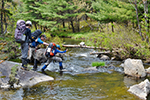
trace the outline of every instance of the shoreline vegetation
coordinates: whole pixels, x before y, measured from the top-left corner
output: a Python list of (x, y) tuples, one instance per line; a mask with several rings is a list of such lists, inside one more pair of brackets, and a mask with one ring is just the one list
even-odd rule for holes
[[(114, 32), (110, 32), (108, 27), (110, 27), (110, 25), (106, 25), (108, 26), (103, 29), (103, 32), (96, 31), (86, 32), (75, 33), (61, 32), (63, 31), (54, 32), (50, 34), (47, 32), (43, 33), (47, 35), (47, 42), (55, 42), (61, 45), (62, 47), (63, 43), (63, 39), (64, 37), (66, 38), (79, 39), (83, 41), (87, 46), (102, 47), (107, 49), (108, 50), (117, 52), (118, 53), (113, 55), (115, 55), (119, 58), (116, 59), (122, 61), (128, 58), (136, 59), (140, 59), (143, 60), (144, 63), (149, 63), (150, 61), (150, 55), (149, 44), (145, 42), (147, 41), (142, 41), (138, 33), (128, 27), (121, 25), (114, 24), (115, 28), (115, 30)], [(5, 60), (14, 59), (19, 56), (20, 56), (20, 50), (19, 48), (20, 44), (16, 43), (12, 34), (7, 33), (5, 36), (1, 36), (0, 41), (1, 47), (0, 45), (1, 60)], [(86, 30), (85, 28), (84, 30)]]

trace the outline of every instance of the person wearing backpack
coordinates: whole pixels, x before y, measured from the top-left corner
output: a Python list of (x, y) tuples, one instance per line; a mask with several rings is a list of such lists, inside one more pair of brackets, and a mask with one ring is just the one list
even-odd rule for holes
[(30, 21), (26, 21), (25, 25), (26, 23), (26, 27), (24, 35), (27, 37), (25, 37), (25, 41), (21, 43), (21, 47), (22, 59), (22, 65), (21, 69), (25, 70), (29, 70), (27, 69), (28, 59), (27, 61), (28, 54), (29, 44), (30, 40), (32, 40), (31, 36), (31, 32), (30, 28), (32, 27), (32, 22)]
[[(42, 34), (41, 36), (36, 39), (34, 40), (36, 41), (32, 41), (30, 44), (29, 51), (29, 55), (28, 59), (31, 59), (33, 56), (34, 60), (34, 64), (33, 69), (35, 72), (37, 68), (37, 62), (36, 51), (37, 47), (39, 44), (43, 44), (47, 46), (50, 45), (48, 43), (44, 42), (42, 42), (46, 39), (46, 35)], [(39, 29), (38, 31), (42, 33)]]
[(69, 50), (67, 49), (64, 51), (57, 50), (61, 47), (60, 46), (55, 44), (56, 43), (50, 43), (46, 50), (45, 55), (47, 57), (47, 61), (43, 67), (42, 68), (41, 70), (44, 74), (45, 72), (44, 71), (51, 62), (54, 61), (59, 62), (59, 68), (61, 72), (63, 68), (62, 62), (62, 58), (60, 57), (54, 56), (58, 53), (65, 53)]

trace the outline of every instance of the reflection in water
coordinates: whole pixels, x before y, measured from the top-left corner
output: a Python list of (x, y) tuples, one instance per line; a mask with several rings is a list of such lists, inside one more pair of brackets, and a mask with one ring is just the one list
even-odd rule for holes
[(131, 78), (133, 77), (124, 76), (124, 84), (127, 85), (125, 86), (129, 88), (129, 87), (133, 85), (138, 84), (143, 81), (145, 80), (145, 78), (139, 79)]

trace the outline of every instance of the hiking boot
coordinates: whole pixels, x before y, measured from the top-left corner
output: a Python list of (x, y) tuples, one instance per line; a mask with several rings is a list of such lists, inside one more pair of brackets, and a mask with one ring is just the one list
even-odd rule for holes
[(37, 69), (37, 59), (34, 59), (34, 63), (33, 70), (36, 71)]
[(41, 69), (41, 72), (44, 72), (44, 69)]
[(46, 75), (49, 75), (43, 70), (45, 69), (41, 69), (41, 72)]
[(59, 66), (60, 72), (63, 68), (64, 70), (63, 66)]
[(21, 69), (24, 70), (28, 70), (27, 67), (21, 66)]
[(36, 71), (37, 69), (38, 68), (34, 68), (30, 70)]
[(68, 71), (64, 68), (59, 71)]
[(64, 68), (62, 67), (64, 66), (59, 66), (60, 71), (68, 71)]

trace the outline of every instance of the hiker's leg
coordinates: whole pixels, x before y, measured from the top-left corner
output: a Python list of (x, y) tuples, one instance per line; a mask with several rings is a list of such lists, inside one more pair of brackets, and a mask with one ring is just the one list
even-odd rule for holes
[(62, 62), (59, 62), (59, 69), (62, 70), (63, 68)]
[(29, 47), (29, 54), (28, 59), (31, 61), (34, 54), (35, 48)]
[(38, 63), (36, 55), (36, 50), (35, 47), (33, 53), (34, 62), (34, 66), (33, 67), (35, 71), (37, 68), (37, 61)]
[(54, 60), (57, 62), (59, 62), (59, 67), (61, 71), (63, 69), (62, 60), (60, 57), (54, 57)]
[(34, 63), (33, 70), (35, 70), (36, 72), (37, 68), (37, 59), (34, 59)]
[(22, 60), (22, 67), (26, 67), (25, 68), (27, 67), (27, 62), (28, 64), (27, 60), (28, 54), (28, 50), (29, 46), (28, 48), (28, 43), (24, 43), (22, 44), (21, 45)]
[(23, 43), (22, 45), (21, 43), (21, 48), (22, 58), (27, 58), (28, 56), (28, 50), (29, 48), (28, 43)]
[(22, 67), (25, 67), (26, 68), (28, 63), (26, 58), (22, 58)]
[(53, 60), (50, 58), (48, 58), (46, 63), (45, 64), (42, 68), (42, 71), (44, 71), (51, 62)]

